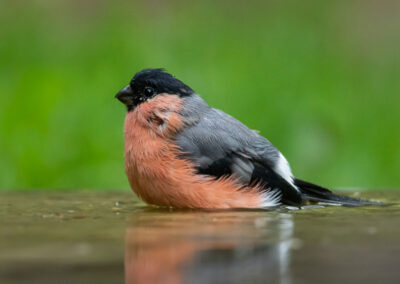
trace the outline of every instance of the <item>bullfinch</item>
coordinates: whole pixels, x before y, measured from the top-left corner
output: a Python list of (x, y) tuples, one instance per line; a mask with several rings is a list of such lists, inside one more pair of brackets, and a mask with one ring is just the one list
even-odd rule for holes
[(268, 208), (283, 204), (297, 206), (313, 203), (354, 206), (374, 204), (375, 202), (334, 194), (331, 190), (299, 179), (294, 176), (287, 160), (277, 148), (268, 140), (236, 119), (222, 111), (211, 107), (187, 85), (162, 69), (146, 69), (136, 73), (128, 85), (117, 93), (116, 98), (126, 105), (127, 111), (124, 126), (124, 144), (125, 170), (132, 190), (143, 200), (149, 204), (179, 208), (202, 208), (213, 209), (236, 208)]

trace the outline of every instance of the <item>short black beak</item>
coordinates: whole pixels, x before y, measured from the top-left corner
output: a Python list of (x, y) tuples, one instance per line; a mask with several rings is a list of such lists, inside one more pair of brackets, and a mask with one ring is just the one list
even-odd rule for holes
[(127, 105), (131, 104), (133, 101), (133, 93), (131, 88), (130, 85), (128, 85), (117, 93), (115, 97), (116, 98), (123, 103)]

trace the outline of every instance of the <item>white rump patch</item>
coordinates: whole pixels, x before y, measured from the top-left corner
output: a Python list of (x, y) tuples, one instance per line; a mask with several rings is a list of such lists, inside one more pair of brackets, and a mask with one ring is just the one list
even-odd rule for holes
[(265, 192), (261, 193), (262, 202), (261, 205), (262, 208), (271, 207), (275, 207), (280, 205), (281, 197), (281, 192), (277, 189), (272, 189), (274, 190), (269, 190)]
[(283, 178), (291, 185), (297, 190), (298, 190), (293, 181), (293, 175), (289, 164), (285, 157), (281, 154), (283, 153), (279, 153), (279, 157), (276, 165), (274, 169), (276, 173), (277, 173)]

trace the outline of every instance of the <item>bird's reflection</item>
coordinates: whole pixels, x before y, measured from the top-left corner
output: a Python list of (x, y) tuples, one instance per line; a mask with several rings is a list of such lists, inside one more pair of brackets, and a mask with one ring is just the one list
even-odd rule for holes
[(251, 283), (277, 283), (290, 284), (289, 264), (290, 260), (290, 244), (293, 232), (293, 222), (290, 214), (265, 211), (223, 211), (215, 212), (193, 211), (163, 211), (152, 209), (142, 209), (132, 214), (126, 233), (125, 256), (125, 278), (127, 284), (138, 283), (240, 283), (247, 281)]

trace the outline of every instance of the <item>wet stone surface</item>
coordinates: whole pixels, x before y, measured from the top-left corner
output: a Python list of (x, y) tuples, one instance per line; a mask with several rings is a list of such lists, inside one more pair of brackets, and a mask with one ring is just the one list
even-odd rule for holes
[(290, 210), (283, 208), (271, 211), (257, 210), (206, 211), (162, 209), (149, 207), (138, 201), (130, 191), (76, 191), (60, 192), (44, 191), (38, 192), (29, 191), (25, 192), (0, 192), (0, 283), (217, 283), (400, 283), (400, 191), (363, 192), (359, 196), (394, 203), (388, 206), (354, 208), (332, 207), (312, 207), (300, 210)]

